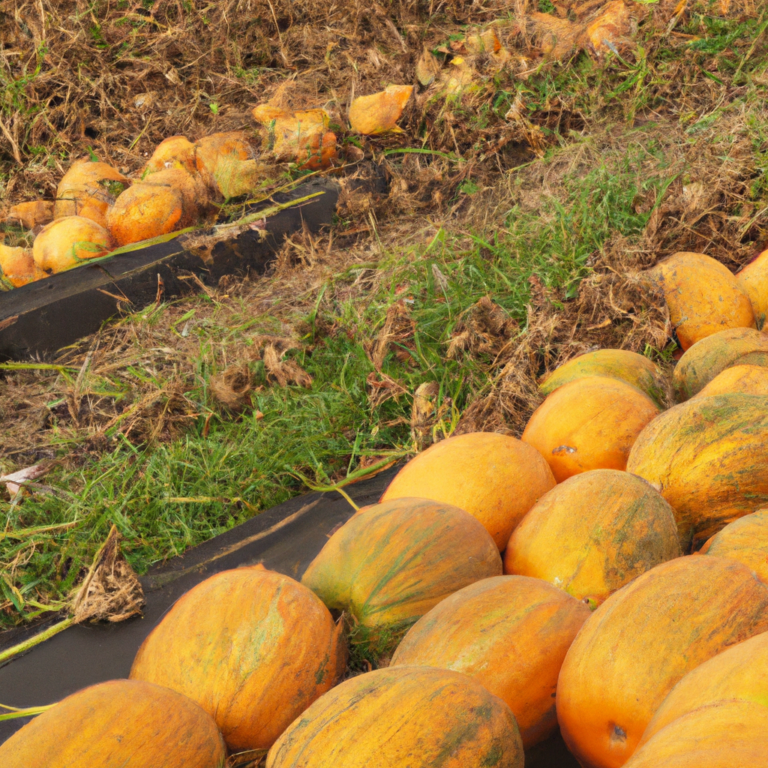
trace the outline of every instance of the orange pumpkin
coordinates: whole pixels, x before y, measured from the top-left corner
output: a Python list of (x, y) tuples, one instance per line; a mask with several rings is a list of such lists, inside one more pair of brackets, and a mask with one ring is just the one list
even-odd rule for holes
[(489, 534), (475, 518), (458, 508), (445, 503), (421, 499), (395, 499), (378, 504), (356, 514), (330, 538), (303, 576), (302, 583), (314, 591), (330, 609), (346, 610), (365, 627), (401, 627), (412, 623), (449, 595), (478, 580), (501, 574), (502, 568), (498, 549)]
[(600, 604), (611, 594), (641, 574), (661, 563), (680, 556), (681, 552), (674, 512), (663, 497), (645, 481), (626, 472), (604, 468), (576, 475), (558, 485), (536, 504), (513, 533), (504, 557), (505, 572), (544, 579), (579, 599), (587, 599), (591, 605)]
[(694, 399), (668, 410), (648, 425), (632, 448), (627, 467), (628, 471), (645, 479), (658, 488), (675, 512), (681, 539), (686, 545), (694, 535), (696, 542), (704, 541), (727, 524), (768, 504), (768, 462), (756, 457), (763, 457), (768, 440), (768, 396), (730, 394)]
[(493, 766), (497, 768), (523, 768), (524, 754), (515, 718), (507, 705), (470, 677), (447, 670), (406, 666), (376, 670), (347, 680), (319, 699), (285, 731), (268, 754), (266, 768), (370, 768), (374, 766), (398, 766), (404, 768), (466, 768), (470, 766)]
[(255, 119), (267, 129), (264, 142), (264, 150), (272, 153), (278, 160), (297, 163), (300, 167), (308, 169), (318, 169), (328, 167), (337, 156), (336, 135), (329, 131), (330, 117), (324, 109), (315, 109), (294, 111), (275, 107), (269, 104), (262, 104), (253, 109), (252, 113)]
[(130, 180), (114, 168), (105, 163), (82, 160), (75, 162), (63, 177), (57, 190), (54, 214), (55, 219), (72, 216), (81, 216), (92, 220), (102, 227), (106, 227), (106, 218), (108, 210), (114, 203), (116, 199), (130, 184)]
[(188, 696), (213, 716), (231, 750), (267, 749), (294, 719), (316, 699), (332, 687), (345, 668), (346, 654), (340, 630), (321, 601), (305, 587), (286, 576), (257, 567), (222, 572), (197, 585), (177, 602), (139, 648), (130, 677), (164, 686)]
[(384, 91), (356, 98), (350, 107), (349, 118), (352, 130), (354, 132), (366, 135), (376, 135), (390, 131), (400, 131), (396, 124), (402, 115), (404, 109), (411, 97), (414, 87), (410, 85), (389, 85)]
[(674, 327), (682, 349), (686, 350), (698, 341), (717, 332), (731, 328), (755, 328), (755, 319), (749, 296), (726, 267), (715, 260), (700, 254), (681, 252), (674, 255), (657, 265), (650, 274), (661, 285)]
[(432, 499), (459, 507), (478, 519), (494, 539), (499, 549), (504, 549), (514, 528), (541, 496), (555, 486), (555, 481), (545, 459), (532, 447), (513, 437), (492, 433), (470, 433), (438, 442), (408, 462), (393, 480), (381, 498), (382, 502), (400, 498), (415, 497)]
[(729, 524), (709, 540), (701, 550), (701, 554), (706, 554), (733, 559), (745, 564), (754, 571), (759, 579), (768, 585), (768, 508), (744, 516)]
[(5, 768), (93, 768), (97, 766), (118, 766), (129, 768), (225, 768), (226, 750), (213, 718), (188, 698), (168, 689), (140, 681), (115, 680), (88, 687), (66, 698), (32, 720), (0, 746), (0, 764)]
[(719, 374), (727, 368), (737, 365), (749, 365), (768, 366), (768, 335), (754, 329), (738, 328), (720, 332), (703, 339), (685, 352), (676, 365), (673, 375), (673, 383), (677, 399), (680, 403), (694, 396)]
[(242, 196), (257, 188), (266, 173), (264, 164), (258, 161), (256, 153), (244, 131), (212, 134), (197, 141), (195, 145), (196, 151), (195, 157), (197, 169), (203, 181), (214, 195), (227, 199)]
[(757, 323), (757, 327), (766, 330), (766, 320), (768, 316), (768, 250), (761, 252), (757, 258), (743, 268), (736, 276), (738, 283), (749, 296)]
[(31, 230), (38, 226), (43, 226), (51, 222), (54, 217), (54, 203), (49, 201), (36, 200), (33, 201), (21, 203), (11, 207), (8, 214), (8, 219), (12, 221), (18, 221), (26, 230)]
[(738, 393), (745, 394), (768, 395), (768, 366), (748, 365), (735, 365), (724, 370), (713, 379), (698, 393), (693, 397), (706, 397), (724, 394)]
[(9, 283), (12, 287), (17, 288), (37, 280), (47, 277), (47, 274), (38, 267), (33, 258), (32, 250), (19, 247), (11, 247), (0, 244), (0, 278)]
[(556, 389), (532, 415), (521, 439), (536, 448), (548, 462), (556, 480), (560, 482), (576, 474), (599, 468), (625, 469), (630, 450), (637, 436), (648, 423), (658, 415), (659, 410), (649, 397), (623, 381), (599, 376), (591, 376), (575, 380)]
[(109, 252), (111, 245), (109, 232), (100, 225), (91, 219), (79, 216), (71, 216), (61, 219), (57, 219), (45, 226), (35, 239), (33, 245), (33, 258), (40, 270), (54, 274), (77, 266), (85, 261), (101, 257)]
[(523, 744), (527, 748), (539, 742), (556, 730), (555, 693), (559, 671), (566, 653), (577, 633), (590, 614), (589, 607), (539, 579), (516, 576), (500, 576), (483, 580), (462, 589), (441, 602), (418, 621), (403, 638), (392, 659), (391, 666), (426, 666), (452, 670), (469, 675), (509, 705), (520, 728)]
[(611, 349), (602, 349), (576, 356), (560, 366), (545, 377), (540, 384), (540, 390), (547, 396), (560, 387), (572, 381), (590, 376), (604, 376), (621, 380), (633, 386), (646, 394), (659, 406), (663, 406), (667, 386), (662, 372), (653, 362), (644, 356), (627, 350)]
[(746, 566), (723, 558), (691, 556), (669, 561), (645, 573), (611, 596), (585, 623), (568, 652), (560, 673), (557, 691), (557, 712), (562, 734), (570, 750), (585, 768), (619, 768), (632, 756), (649, 722), (668, 694), (687, 672), (729, 647), (768, 630), (768, 587), (760, 582)]
[(142, 173), (142, 178), (157, 172), (172, 168), (183, 170), (191, 174), (197, 173), (196, 158), (195, 160), (196, 146), (184, 136), (178, 135), (164, 139), (155, 149), (152, 155), (146, 164)]

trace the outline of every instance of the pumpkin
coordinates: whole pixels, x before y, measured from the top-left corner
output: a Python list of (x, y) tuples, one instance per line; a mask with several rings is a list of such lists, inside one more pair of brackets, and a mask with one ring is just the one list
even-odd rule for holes
[(642, 479), (618, 470), (602, 469), (576, 475), (558, 485), (536, 504), (513, 533), (504, 557), (505, 572), (543, 579), (581, 600), (586, 599), (592, 605), (600, 604), (611, 594), (641, 574), (661, 563), (680, 556), (681, 552), (675, 516), (670, 506), (658, 492)]
[(177, 168), (169, 168), (152, 174), (123, 192), (109, 211), (107, 219), (110, 233), (117, 244), (122, 246), (168, 234), (174, 231), (195, 225), (204, 213), (208, 202), (207, 192), (199, 176)]
[(536, 448), (548, 462), (556, 480), (560, 482), (576, 474), (599, 468), (625, 469), (629, 452), (639, 433), (660, 411), (649, 397), (623, 381), (599, 376), (590, 376), (567, 383), (551, 393), (532, 415), (522, 436), (522, 440)]
[(23, 227), (28, 230), (50, 223), (54, 217), (54, 203), (49, 201), (36, 200), (18, 204), (10, 208), (7, 218), (12, 221), (16, 221)]
[(621, 380), (633, 386), (646, 394), (660, 407), (664, 405), (666, 385), (663, 375), (658, 366), (644, 356), (627, 350), (609, 349), (602, 349), (580, 355), (563, 364), (546, 376), (540, 383), (540, 391), (547, 396), (563, 385), (575, 380), (590, 376), (604, 376)]
[(139, 648), (131, 670), (131, 678), (148, 681), (185, 694), (213, 716), (231, 750), (267, 749), (291, 722), (316, 699), (332, 687), (345, 668), (346, 654), (340, 626), (336, 625), (327, 609), (315, 595), (292, 578), (258, 567), (224, 571), (198, 584), (177, 602)]
[(768, 706), (768, 632), (763, 632), (716, 655), (686, 674), (663, 701), (644, 733), (640, 743), (642, 745), (675, 720), (703, 707), (708, 707), (726, 700), (739, 700)]
[(763, 768), (768, 764), (768, 707), (744, 701), (723, 701), (714, 706), (698, 709), (674, 721), (641, 747), (626, 764), (626, 768)]
[(90, 259), (98, 258), (109, 252), (111, 246), (110, 235), (106, 229), (91, 219), (79, 216), (71, 216), (66, 218), (57, 219), (44, 227), (34, 240), (33, 247), (33, 258), (39, 269), (54, 274), (74, 267)]
[(750, 365), (736, 365), (723, 370), (693, 397), (706, 397), (724, 394), (737, 393), (763, 395), (768, 395), (768, 366)]
[(739, 328), (720, 332), (700, 341), (685, 352), (676, 365), (673, 375), (673, 383), (676, 397), (679, 402), (685, 401), (699, 392), (723, 370), (736, 365), (749, 365), (768, 366), (768, 335), (753, 329)]
[(627, 466), (628, 471), (645, 479), (658, 488), (675, 512), (682, 542), (688, 542), (693, 534), (697, 542), (705, 540), (727, 524), (768, 504), (768, 396), (730, 394), (690, 400), (665, 412), (644, 429), (632, 449)]
[(264, 150), (273, 154), (277, 160), (297, 163), (302, 169), (318, 169), (328, 167), (337, 156), (336, 135), (329, 131), (330, 117), (324, 109), (317, 109), (291, 111), (263, 103), (252, 110), (253, 118), (267, 129), (264, 142)]
[(226, 750), (213, 718), (188, 698), (168, 689), (140, 681), (114, 680), (86, 688), (66, 698), (32, 720), (0, 746), (0, 764), (5, 768), (93, 768), (97, 766), (117, 766), (130, 768), (225, 768)]
[(195, 158), (197, 169), (204, 183), (215, 195), (227, 199), (242, 196), (254, 190), (265, 175), (265, 166), (257, 160), (256, 154), (245, 132), (227, 132), (212, 134), (197, 141)]
[(508, 704), (516, 718), (525, 748), (540, 742), (557, 729), (555, 693), (559, 671), (566, 653), (578, 631), (591, 613), (586, 605), (541, 580), (522, 576), (499, 576), (477, 582), (446, 598), (419, 620), (404, 637), (392, 658), (391, 667), (407, 665), (437, 667), (467, 674)]
[(619, 768), (634, 752), (645, 729), (666, 696), (687, 672), (729, 647), (768, 629), (768, 587), (760, 582), (746, 566), (723, 558), (692, 556), (679, 558), (653, 568), (609, 597), (585, 623), (565, 657), (557, 687), (557, 713), (562, 735), (570, 750), (585, 768)]
[(105, 163), (81, 160), (75, 162), (62, 178), (57, 190), (54, 211), (54, 219), (72, 216), (80, 216), (90, 219), (103, 227), (107, 227), (106, 220), (107, 212), (117, 198), (130, 184), (130, 180), (114, 168)]
[(469, 766), (493, 766), (497, 768), (523, 768), (524, 754), (515, 718), (507, 705), (470, 677), (451, 671), (422, 667), (403, 666), (376, 670), (347, 680), (322, 697), (291, 725), (269, 751), (266, 768), (369, 768), (373, 766), (399, 766), (403, 768), (465, 768)]
[(670, 317), (682, 349), (686, 350), (698, 341), (717, 332), (731, 328), (755, 328), (755, 318), (749, 297), (729, 270), (717, 261), (701, 254), (681, 252), (674, 255), (657, 265), (650, 274), (661, 286), (670, 313)]
[(389, 85), (384, 91), (365, 96), (358, 97), (352, 102), (349, 113), (350, 124), (353, 132), (368, 135), (376, 135), (391, 131), (401, 131), (396, 124), (402, 115), (404, 109), (411, 97), (414, 87), (410, 85)]
[(726, 526), (708, 541), (702, 549), (700, 553), (729, 558), (739, 561), (753, 570), (759, 579), (768, 585), (768, 507), (740, 518)]
[(142, 179), (154, 173), (171, 168), (179, 169), (191, 174), (197, 173), (196, 158), (195, 160), (196, 146), (184, 136), (178, 135), (166, 138), (156, 147), (152, 155), (146, 164), (142, 173)]
[(446, 503), (422, 499), (396, 499), (377, 504), (359, 512), (333, 534), (303, 576), (302, 583), (316, 593), (329, 608), (348, 611), (362, 626), (374, 628), (407, 626), (426, 613), (444, 598), (480, 579), (500, 575), (502, 568), (498, 548), (481, 523), (463, 510)]
[(743, 268), (736, 276), (738, 283), (748, 295), (751, 301), (758, 328), (766, 329), (766, 320), (768, 316), (768, 249), (759, 254), (757, 258)]
[(38, 267), (33, 258), (32, 250), (19, 247), (11, 247), (0, 244), (0, 279), (9, 283), (11, 287), (17, 288), (39, 279), (46, 278), (47, 274)]
[(555, 486), (555, 480), (547, 463), (536, 449), (514, 437), (488, 432), (464, 434), (438, 442), (408, 462), (398, 473), (382, 496), (381, 501), (411, 497), (427, 498), (459, 507), (478, 519), (494, 539), (500, 551), (504, 549), (514, 528), (541, 496)]

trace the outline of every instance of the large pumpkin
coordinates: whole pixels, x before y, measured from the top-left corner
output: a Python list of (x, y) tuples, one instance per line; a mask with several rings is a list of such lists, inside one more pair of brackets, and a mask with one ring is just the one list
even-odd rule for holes
[(466, 768), (470, 766), (502, 768), (524, 768), (523, 748), (514, 716), (507, 705), (470, 677), (447, 670), (405, 666), (378, 670), (349, 679), (322, 697), (286, 730), (267, 755), (267, 768), (370, 768), (374, 766), (397, 766), (401, 768)]
[(166, 169), (173, 168), (184, 170), (188, 173), (197, 173), (196, 156), (196, 146), (181, 134), (164, 139), (155, 149), (152, 155), (147, 162), (142, 173), (142, 178)]
[(648, 396), (621, 380), (598, 376), (593, 376), (575, 380), (555, 390), (532, 415), (521, 439), (536, 448), (548, 462), (558, 483), (576, 474), (599, 468), (625, 469), (630, 450), (641, 430), (658, 415), (659, 409)]
[(166, 688), (139, 681), (115, 680), (88, 687), (66, 698), (31, 721), (0, 746), (0, 764), (4, 768), (94, 768), (98, 766), (130, 768), (223, 768), (226, 760), (225, 745), (212, 717), (188, 698)]
[(264, 178), (265, 166), (257, 158), (257, 154), (244, 131), (212, 134), (197, 141), (195, 145), (196, 152), (195, 157), (197, 169), (207, 187), (216, 195), (227, 199), (244, 195), (255, 189)]
[(768, 334), (750, 328), (739, 328), (720, 332), (704, 339), (693, 346), (679, 359), (673, 374), (673, 384), (678, 401), (685, 401), (699, 392), (723, 370), (736, 365), (751, 365), (768, 366)]
[(383, 495), (381, 501), (410, 497), (427, 498), (457, 506), (477, 518), (495, 540), (499, 550), (504, 549), (512, 531), (537, 500), (555, 485), (555, 480), (547, 463), (536, 449), (516, 438), (495, 433), (470, 433), (438, 442), (406, 464), (393, 480)]
[(705, 540), (729, 522), (768, 504), (768, 396), (730, 394), (690, 400), (665, 412), (645, 428), (632, 449), (626, 470), (647, 480), (657, 487), (675, 511), (682, 542), (687, 542), (693, 532), (696, 541)]
[(626, 472), (607, 469), (587, 472), (570, 478), (545, 495), (532, 509), (512, 535), (504, 557), (505, 572), (544, 579), (579, 599), (587, 599), (592, 605), (601, 603), (611, 594), (641, 574), (661, 563), (680, 556), (681, 552), (674, 512), (663, 497), (645, 481)]
[(256, 567), (221, 572), (196, 586), (177, 602), (139, 648), (130, 675), (184, 693), (213, 715), (231, 750), (267, 749), (287, 726), (317, 698), (332, 687), (345, 668), (345, 647), (340, 630), (321, 601), (301, 584), (286, 576)]
[(702, 707), (711, 706), (725, 700), (741, 700), (768, 706), (768, 632), (764, 632), (728, 649), (708, 660), (685, 675), (672, 690), (658, 709), (643, 735), (640, 745), (650, 740), (653, 736), (675, 720)]
[(508, 704), (516, 718), (525, 748), (530, 747), (550, 735), (557, 727), (555, 696), (558, 675), (567, 650), (590, 612), (586, 605), (541, 580), (519, 576), (500, 576), (476, 582), (443, 600), (412, 627), (400, 643), (392, 659), (391, 666), (426, 666), (449, 669), (469, 675)]
[(665, 399), (666, 385), (664, 377), (658, 366), (646, 357), (628, 350), (610, 349), (602, 349), (580, 355), (561, 365), (542, 380), (539, 388), (545, 395), (549, 395), (558, 388), (571, 381), (589, 376), (603, 376), (621, 380), (644, 392), (659, 406), (663, 406)]
[(449, 504), (422, 499), (396, 499), (363, 509), (333, 534), (304, 574), (302, 583), (314, 591), (329, 608), (348, 611), (365, 627), (401, 627), (414, 622), (442, 600), (460, 589), (481, 579), (502, 574), (502, 566), (498, 548), (483, 526), (471, 515)]
[(713, 379), (698, 393), (693, 397), (705, 397), (726, 394), (738, 393), (745, 394), (768, 395), (768, 366), (752, 365), (735, 365), (724, 370)]
[(571, 751), (585, 768), (619, 768), (634, 752), (650, 720), (672, 688), (686, 673), (726, 648), (768, 629), (768, 587), (760, 582), (746, 566), (723, 558), (688, 556), (659, 565), (616, 592), (587, 620), (568, 652), (560, 674), (557, 691), (557, 714), (563, 736)]
[(33, 247), (33, 258), (40, 270), (54, 274), (77, 266), (85, 261), (103, 256), (109, 252), (111, 244), (109, 232), (100, 225), (91, 219), (79, 216), (72, 216), (55, 220), (44, 227), (34, 240)]
[(39, 279), (47, 277), (46, 273), (38, 267), (34, 260), (32, 250), (19, 247), (10, 247), (0, 243), (0, 279), (9, 283), (11, 287), (17, 288)]
[(661, 285), (670, 314), (670, 318), (682, 348), (686, 350), (698, 341), (717, 332), (731, 328), (755, 327), (755, 319), (749, 296), (726, 267), (715, 260), (700, 254), (682, 252), (675, 254), (659, 264), (651, 271), (651, 275)]
[(75, 162), (62, 178), (57, 190), (54, 211), (54, 219), (72, 216), (81, 216), (92, 220), (102, 227), (106, 227), (106, 218), (108, 210), (114, 203), (116, 199), (130, 184), (130, 180), (114, 168), (105, 163), (82, 160)]
[(745, 516), (729, 524), (707, 542), (701, 551), (702, 553), (736, 560), (750, 567), (762, 581), (768, 584), (768, 508)]
[(762, 252), (759, 256), (741, 270), (735, 277), (742, 288), (749, 296), (757, 322), (757, 327), (765, 329), (768, 316), (768, 250)]
[(674, 721), (641, 747), (626, 764), (626, 768), (764, 768), (768, 763), (768, 707), (744, 701), (723, 701), (714, 706), (701, 708)]

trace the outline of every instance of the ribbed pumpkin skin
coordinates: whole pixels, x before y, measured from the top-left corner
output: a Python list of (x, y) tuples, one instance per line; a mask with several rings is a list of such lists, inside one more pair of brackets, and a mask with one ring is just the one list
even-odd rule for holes
[(731, 328), (755, 327), (755, 318), (749, 297), (729, 270), (715, 260), (700, 254), (682, 252), (675, 254), (658, 265), (651, 271), (651, 276), (660, 282), (670, 314), (670, 318), (682, 347), (685, 351), (698, 341), (720, 331)]
[(761, 253), (755, 260), (743, 268), (735, 277), (744, 291), (749, 295), (757, 323), (757, 327), (765, 329), (768, 316), (768, 250)]
[(532, 415), (521, 439), (536, 448), (548, 462), (558, 483), (576, 474), (600, 468), (624, 470), (631, 447), (644, 427), (659, 414), (659, 409), (645, 394), (622, 381), (605, 377), (593, 376), (573, 381), (553, 391)]
[(739, 393), (743, 394), (768, 395), (768, 367), (753, 365), (735, 365), (724, 370), (708, 383), (695, 397), (707, 397), (725, 394)]
[(5, 768), (160, 768), (223, 768), (226, 758), (225, 745), (212, 717), (186, 697), (165, 688), (138, 681), (114, 680), (89, 687), (71, 695), (31, 721), (0, 746), (0, 764)]
[(768, 629), (768, 590), (746, 566), (723, 558), (688, 556), (665, 563), (649, 571), (615, 593), (587, 620), (568, 652), (560, 674), (557, 691), (557, 714), (565, 743), (585, 768), (619, 768), (630, 758), (651, 719), (671, 689), (686, 673), (726, 648)]
[(42, 229), (35, 239), (33, 245), (33, 258), (39, 269), (54, 274), (77, 266), (84, 261), (105, 255), (110, 249), (110, 236), (107, 230), (93, 220), (80, 216), (71, 216), (61, 219), (56, 219)]
[(690, 400), (665, 412), (644, 429), (632, 449), (627, 466), (628, 471), (645, 479), (658, 487), (675, 512), (682, 542), (686, 543), (693, 532), (696, 541), (705, 540), (730, 522), (768, 504), (768, 397), (753, 395), (731, 394)]
[(674, 370), (673, 381), (676, 397), (679, 402), (685, 401), (699, 392), (721, 372), (734, 365), (751, 365), (768, 366), (768, 334), (762, 333), (754, 329), (743, 328), (724, 331), (706, 338), (689, 349), (679, 360)]
[(764, 632), (728, 649), (708, 660), (685, 675), (666, 698), (654, 716), (643, 735), (640, 744), (644, 744), (660, 731), (675, 720), (695, 710), (727, 700), (742, 700), (768, 707), (768, 632)]
[[(743, 563), (753, 570), (761, 581), (768, 584), (768, 508), (745, 516), (729, 524), (705, 544), (706, 550), (702, 549), (702, 553), (716, 556), (729, 558)], [(768, 697), (766, 702), (768, 706)]]
[(332, 687), (345, 668), (345, 645), (329, 612), (314, 594), (289, 577), (259, 568), (243, 568), (214, 575), (189, 591), (173, 607), (140, 647), (131, 670), (131, 678), (146, 680), (186, 694), (213, 715), (229, 747), (233, 751), (268, 748), (293, 719), (300, 715), (312, 702)]
[(398, 626), (417, 620), (443, 599), (462, 588), (482, 579), (501, 574), (502, 566), (498, 549), (489, 534), (475, 518), (457, 507), (424, 499), (398, 499), (371, 506), (355, 515), (331, 537), (304, 574), (302, 583), (314, 591), (329, 608), (349, 611), (364, 627)]
[(539, 498), (555, 486), (555, 480), (546, 461), (536, 449), (514, 437), (491, 433), (470, 433), (438, 442), (406, 464), (393, 480), (381, 498), (381, 502), (401, 498), (427, 498), (453, 505), (463, 509), (481, 522), (496, 542), (499, 551), (505, 547), (513, 530)]
[(378, 670), (347, 680), (322, 697), (286, 730), (267, 755), (267, 768), (371, 768), (375, 766), (396, 766), (400, 768), (462, 768), (486, 766), (496, 768), (524, 768), (523, 749), (518, 729), (509, 707), (471, 678), (454, 672), (423, 667), (397, 667)]
[(636, 752), (630, 761), (626, 763), (626, 768), (764, 768), (768, 763), (768, 707), (742, 701), (724, 701), (716, 705), (695, 710), (672, 723)]
[(498, 576), (475, 583), (446, 598), (416, 623), (403, 638), (392, 659), (391, 666), (426, 666), (447, 669), (469, 675), (509, 705), (519, 726), (524, 746), (528, 748), (550, 735), (557, 727), (555, 696), (558, 675), (565, 655), (581, 626), (592, 613), (586, 605), (541, 580), (519, 576)]
[(512, 535), (504, 557), (505, 573), (526, 575), (550, 582), (580, 600), (586, 598), (599, 605), (611, 594), (636, 577), (661, 563), (680, 556), (681, 551), (675, 517), (669, 503), (645, 481), (628, 473), (615, 470), (593, 470), (573, 477), (558, 485), (536, 504)]
[(130, 180), (114, 168), (105, 163), (82, 160), (74, 162), (62, 179), (57, 189), (56, 200), (54, 208), (54, 219), (72, 216), (81, 216), (91, 220), (105, 228), (107, 211), (121, 192), (130, 185)]
[(662, 372), (653, 362), (644, 356), (628, 350), (610, 349), (602, 349), (580, 355), (568, 361), (549, 374), (540, 384), (540, 390), (547, 396), (561, 386), (571, 381), (589, 376), (603, 376), (621, 380), (633, 386), (646, 394), (660, 407), (664, 405), (664, 394), (666, 387)]

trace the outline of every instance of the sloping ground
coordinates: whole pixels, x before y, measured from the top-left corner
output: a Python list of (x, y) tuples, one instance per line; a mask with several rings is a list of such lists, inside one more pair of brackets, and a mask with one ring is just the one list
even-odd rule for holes
[[(536, 378), (565, 359), (595, 345), (633, 348), (662, 361), (670, 358), (666, 315), (636, 273), (676, 250), (703, 251), (733, 267), (747, 262), (766, 242), (767, 87), (766, 22), (751, 5), (734, 3), (628, 4), (629, 22), (593, 42), (583, 36), (606, 4), (491, 5), (231, 3), (86, 3), (43, 1), (19, 5), (0, 20), (3, 82), (2, 202), (51, 196), (69, 159), (89, 151), (133, 172), (164, 137), (244, 127), (255, 130), (248, 108), (268, 99), (294, 107), (325, 106), (333, 116), (349, 162), (363, 156), (384, 168), (390, 191), (381, 197), (348, 194), (334, 229), (323, 237), (296, 236), (285, 248), (270, 279), (209, 285), (203, 295), (133, 313), (62, 354), (53, 370), (33, 363), (8, 372), (0, 387), (0, 470), (7, 472), (43, 462), (48, 473), (34, 480), (28, 496), (2, 502), (5, 532), (0, 534), (0, 622), (14, 624), (56, 607), (81, 577), (113, 522), (122, 531), (125, 553), (139, 572), (304, 489), (368, 472), (455, 430), (490, 429), (519, 432), (537, 401)], [(395, 83), (425, 82), (404, 117), (402, 133), (365, 140), (347, 133), (346, 112), (353, 97)], [(472, 47), (490, 23), (508, 58)], [(302, 174), (277, 167), (273, 185)]]

